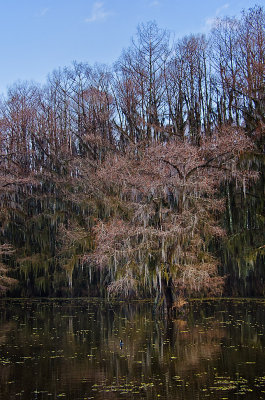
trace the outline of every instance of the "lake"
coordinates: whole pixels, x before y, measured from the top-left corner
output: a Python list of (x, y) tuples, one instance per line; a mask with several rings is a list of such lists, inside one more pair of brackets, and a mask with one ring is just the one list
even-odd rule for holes
[(145, 302), (117, 302), (109, 303), (95, 299), (89, 300), (80, 299), (66, 300), (18, 300), (2, 299), (0, 303), (0, 400), (33, 400), (61, 399), (78, 400), (93, 399), (97, 400), (120, 399), (183, 399), (187, 400), (206, 399), (265, 399), (265, 300), (195, 300), (190, 302), (183, 315), (170, 321), (156, 315), (152, 304)]

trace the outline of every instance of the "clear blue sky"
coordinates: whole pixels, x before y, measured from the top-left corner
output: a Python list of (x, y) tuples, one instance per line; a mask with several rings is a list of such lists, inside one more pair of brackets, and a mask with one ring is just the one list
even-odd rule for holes
[[(135, 35), (137, 24), (155, 19), (161, 28), (167, 28), (178, 38), (190, 33), (207, 32), (214, 17), (228, 15), (239, 15), (242, 9), (246, 9), (255, 5), (256, 1), (246, 0), (95, 0), (0, 0), (0, 26), (1, 48), (0, 77), (0, 93), (5, 92), (7, 87), (18, 80), (32, 80), (37, 82), (44, 83), (48, 73), (57, 68), (70, 65), (72, 61), (85, 61), (91, 64), (96, 62), (110, 64), (118, 58), (123, 48), (129, 45), (131, 36)], [(256, 4), (263, 4), (261, 0)]]

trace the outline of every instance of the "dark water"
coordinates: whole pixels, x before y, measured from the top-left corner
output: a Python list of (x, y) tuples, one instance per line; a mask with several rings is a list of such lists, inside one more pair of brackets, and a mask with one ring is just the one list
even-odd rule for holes
[[(79, 400), (90, 399), (185, 399), (189, 400), (202, 399), (265, 399), (265, 301), (193, 301), (181, 318), (169, 321), (154, 316), (152, 305), (145, 303), (116, 303), (111, 305), (98, 301), (73, 300), (69, 301), (1, 300), (0, 305), (0, 400), (60, 399)], [(120, 338), (124, 343), (121, 349)]]

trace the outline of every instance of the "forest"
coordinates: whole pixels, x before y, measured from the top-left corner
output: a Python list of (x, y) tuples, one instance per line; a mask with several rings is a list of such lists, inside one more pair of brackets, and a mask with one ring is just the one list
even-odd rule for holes
[(44, 296), (51, 297), (113, 296), (120, 298), (154, 298), (157, 305), (164, 305), (169, 310), (184, 303), (186, 298), (217, 295), (234, 296), (263, 296), (265, 292), (265, 211), (264, 206), (265, 68), (265, 10), (257, 6), (242, 12), (240, 18), (217, 18), (210, 34), (193, 34), (174, 41), (171, 34), (153, 22), (139, 25), (131, 42), (112, 66), (74, 62), (71, 66), (53, 71), (43, 86), (30, 82), (19, 82), (10, 87), (0, 102), (0, 290), (2, 295), (20, 297)]

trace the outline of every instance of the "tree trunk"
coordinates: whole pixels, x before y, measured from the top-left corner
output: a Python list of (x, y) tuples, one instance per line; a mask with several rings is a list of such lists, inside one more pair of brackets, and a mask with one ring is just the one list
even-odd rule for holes
[(163, 297), (164, 297), (165, 306), (165, 310), (166, 310), (168, 316), (170, 316), (172, 315), (173, 303), (173, 297), (172, 284), (172, 280), (173, 279), (169, 278), (168, 282), (164, 277), (161, 281)]

